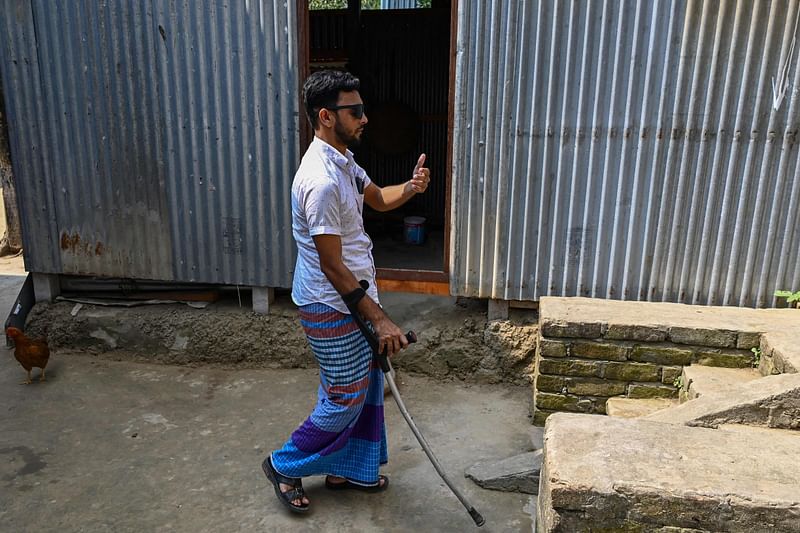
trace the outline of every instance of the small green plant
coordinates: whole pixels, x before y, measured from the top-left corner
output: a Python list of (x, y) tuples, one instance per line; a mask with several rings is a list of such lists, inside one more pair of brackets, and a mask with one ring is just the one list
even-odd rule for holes
[(774, 296), (780, 298), (785, 298), (790, 307), (794, 304), (794, 306), (800, 308), (800, 291), (796, 291), (794, 292), (786, 290), (777, 290), (774, 292)]
[(753, 363), (752, 364), (753, 368), (757, 368), (760, 364), (760, 361), (762, 353), (761, 349), (757, 347), (752, 347), (751, 351), (754, 355)]
[(682, 389), (683, 383), (682, 375), (678, 375), (673, 381), (673, 385), (678, 389)]

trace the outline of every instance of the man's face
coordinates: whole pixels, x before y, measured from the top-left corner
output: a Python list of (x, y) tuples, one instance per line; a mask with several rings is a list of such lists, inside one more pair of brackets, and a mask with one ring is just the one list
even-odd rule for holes
[[(360, 143), (364, 128), (368, 121), (366, 114), (363, 112), (361, 118), (357, 117), (357, 110), (349, 108), (334, 110), (336, 117), (336, 121), (334, 127), (334, 131), (340, 142), (351, 148), (357, 147)], [(361, 104), (363, 107), (363, 102), (358, 91), (353, 91), (349, 92), (340, 92), (336, 106), (347, 106)]]

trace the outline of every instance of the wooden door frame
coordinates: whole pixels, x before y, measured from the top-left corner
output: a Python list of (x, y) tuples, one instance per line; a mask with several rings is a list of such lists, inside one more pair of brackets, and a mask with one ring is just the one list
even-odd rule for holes
[[(382, 268), (377, 269), (377, 280), (380, 290), (446, 295), (450, 295), (450, 272), (451, 195), (452, 179), (453, 141), (455, 82), (455, 67), (457, 36), (457, 25), (459, 0), (451, 0), (450, 13), (450, 30), (447, 149), (445, 185), (445, 216), (444, 249), (442, 270), (425, 270)], [(298, 98), (302, 103), (302, 86), (310, 72), (310, 55), (309, 36), (310, 30), (308, 0), (296, 0), (298, 23), (298, 40), (297, 45), (299, 65), (298, 70), (299, 81), (298, 86)], [(302, 153), (311, 142), (313, 134), (301, 103), (299, 117), (299, 128), (300, 150)]]
[(298, 74), (298, 92), (299, 112), (298, 116), (299, 126), (299, 156), (301, 157), (311, 142), (313, 133), (309, 121), (308, 121), (303, 103), (303, 84), (310, 74), (309, 17), (308, 0), (296, 0), (296, 7), (298, 30), (297, 38)]

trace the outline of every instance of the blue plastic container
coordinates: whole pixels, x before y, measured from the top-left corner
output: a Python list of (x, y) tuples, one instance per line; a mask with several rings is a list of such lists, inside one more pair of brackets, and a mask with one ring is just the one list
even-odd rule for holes
[(425, 218), (418, 216), (410, 216), (404, 218), (404, 240), (407, 244), (420, 245), (424, 243), (425, 239)]

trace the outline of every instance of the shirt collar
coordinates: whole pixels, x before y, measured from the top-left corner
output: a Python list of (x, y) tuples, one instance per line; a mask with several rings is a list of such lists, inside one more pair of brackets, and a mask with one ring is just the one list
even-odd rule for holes
[(317, 148), (320, 150), (338, 166), (344, 169), (346, 169), (354, 163), (353, 153), (348, 149), (344, 155), (335, 148), (319, 137), (315, 136), (313, 142), (317, 144)]

